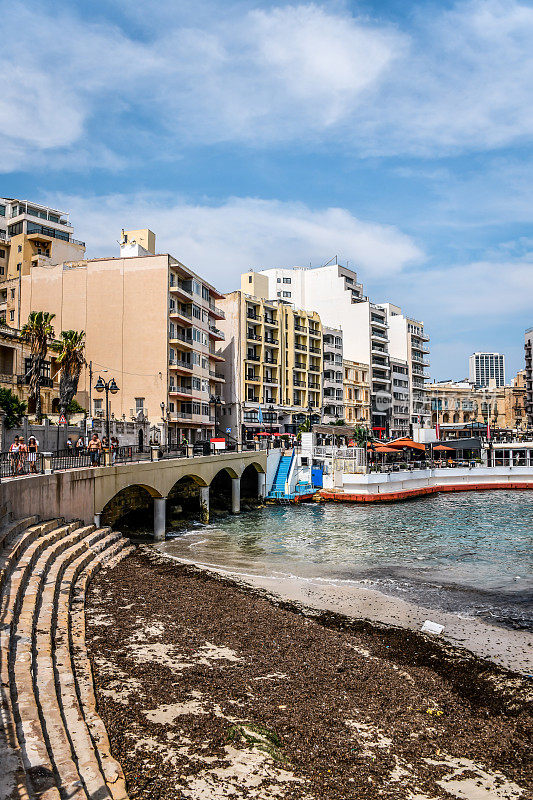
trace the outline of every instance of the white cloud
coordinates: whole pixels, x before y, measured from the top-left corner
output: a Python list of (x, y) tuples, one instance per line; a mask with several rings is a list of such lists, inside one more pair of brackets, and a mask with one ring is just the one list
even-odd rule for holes
[(422, 260), (422, 253), (413, 240), (394, 227), (359, 220), (344, 209), (334, 208), (312, 210), (300, 203), (287, 203), (250, 198), (231, 198), (221, 205), (193, 204), (164, 195), (148, 196), (115, 195), (89, 198), (53, 195), (47, 198), (56, 207), (70, 210), (77, 238), (86, 239), (89, 256), (113, 255), (118, 252), (117, 242), (121, 228), (134, 229), (149, 227), (157, 234), (157, 251), (170, 253), (226, 291), (240, 287), (240, 273), (252, 267), (261, 268), (325, 261), (337, 253), (344, 260), (348, 259), (361, 270), (361, 275), (381, 277), (398, 273), (407, 265)]
[(213, 5), (210, 16), (199, 9), (196, 25), (190, 5), (181, 19), (174, 4), (162, 5), (156, 18), (162, 21), (140, 37), (109, 22), (82, 21), (71, 8), (52, 15), (35, 3), (30, 10), (16, 3), (4, 10), (0, 70), (7, 76), (0, 99), (0, 128), (5, 144), (2, 171), (20, 166), (26, 156), (35, 159), (35, 151), (86, 147), (88, 138), (109, 146), (105, 135), (123, 139), (114, 148), (144, 146), (146, 133), (164, 148), (229, 141), (261, 146), (291, 142), (312, 144), (333, 142), (367, 154), (430, 154), (497, 147), (522, 140), (533, 132), (533, 108), (529, 100), (533, 78), (533, 9), (519, 0), (471, 0), (430, 15), (424, 7), (409, 31), (353, 16), (346, 10), (310, 3), (251, 9), (244, 4)]

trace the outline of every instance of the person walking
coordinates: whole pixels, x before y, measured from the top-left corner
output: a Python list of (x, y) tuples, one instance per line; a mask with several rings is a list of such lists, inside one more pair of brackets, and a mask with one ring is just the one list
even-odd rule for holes
[(94, 433), (88, 445), (87, 449), (90, 455), (91, 465), (94, 467), (99, 466), (102, 449), (102, 443), (97, 434)]
[(38, 442), (35, 437), (31, 436), (28, 443), (27, 450), (27, 459), (30, 466), (30, 472), (36, 475), (37, 471)]
[(13, 476), (16, 474), (18, 465), (19, 457), (19, 448), (20, 450), (19, 436), (15, 436), (13, 442), (9, 448), (9, 455), (11, 474)]

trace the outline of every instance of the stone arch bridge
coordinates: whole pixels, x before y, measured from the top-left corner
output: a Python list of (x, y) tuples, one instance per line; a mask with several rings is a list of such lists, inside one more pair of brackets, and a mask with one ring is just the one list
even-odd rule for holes
[(4, 480), (0, 486), (1, 503), (16, 517), (38, 514), (42, 519), (62, 517), (66, 520), (82, 519), (87, 524), (94, 522), (99, 526), (101, 513), (108, 502), (124, 489), (135, 486), (144, 488), (154, 498), (154, 538), (164, 539), (166, 522), (166, 498), (176, 483), (184, 478), (189, 478), (199, 485), (201, 513), (204, 522), (209, 520), (209, 487), (214, 478), (222, 471), (226, 471), (231, 479), (233, 514), (240, 511), (240, 487), (242, 474), (249, 467), (253, 467), (258, 473), (258, 496), (265, 496), (267, 461), (267, 451), (223, 452), (210, 456), (131, 462), (118, 465), (57, 471), (52, 474), (28, 476)]

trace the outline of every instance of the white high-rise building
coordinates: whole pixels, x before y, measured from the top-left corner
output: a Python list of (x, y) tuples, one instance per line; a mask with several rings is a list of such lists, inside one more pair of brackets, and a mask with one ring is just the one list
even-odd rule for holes
[(429, 365), (428, 355), (430, 350), (427, 345), (429, 338), (424, 329), (424, 323), (406, 315), (402, 312), (401, 308), (390, 303), (385, 303), (381, 306), (386, 311), (388, 325), (389, 349), (391, 358), (407, 363), (409, 384), (409, 423), (413, 431), (421, 427), (431, 427), (431, 410), (425, 383), (429, 378), (426, 370)]
[(387, 435), (390, 429), (391, 407), (391, 384), (386, 313), (383, 308), (371, 302), (364, 296), (363, 287), (357, 280), (356, 272), (337, 264), (316, 268), (275, 268), (260, 271), (269, 279), (269, 297), (288, 301), (299, 307), (318, 312), (324, 325), (343, 328), (343, 358), (370, 365), (369, 376), (371, 395), (371, 426), (378, 435)]
[(500, 387), (505, 385), (505, 356), (499, 353), (481, 352), (476, 352), (469, 357), (469, 382), (480, 388), (492, 386)]

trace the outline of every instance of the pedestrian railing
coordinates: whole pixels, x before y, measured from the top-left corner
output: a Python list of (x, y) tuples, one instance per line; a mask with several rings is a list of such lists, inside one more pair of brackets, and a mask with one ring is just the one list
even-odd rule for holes
[(34, 459), (30, 460), (27, 453), (23, 454), (8, 452), (0, 453), (0, 478), (6, 478), (34, 474), (39, 474), (43, 472), (43, 459), (42, 454), (38, 453)]
[(50, 463), (50, 467), (52, 471), (73, 469), (86, 467), (90, 466), (91, 462), (89, 453), (85, 450), (66, 449), (57, 451), (51, 454)]

